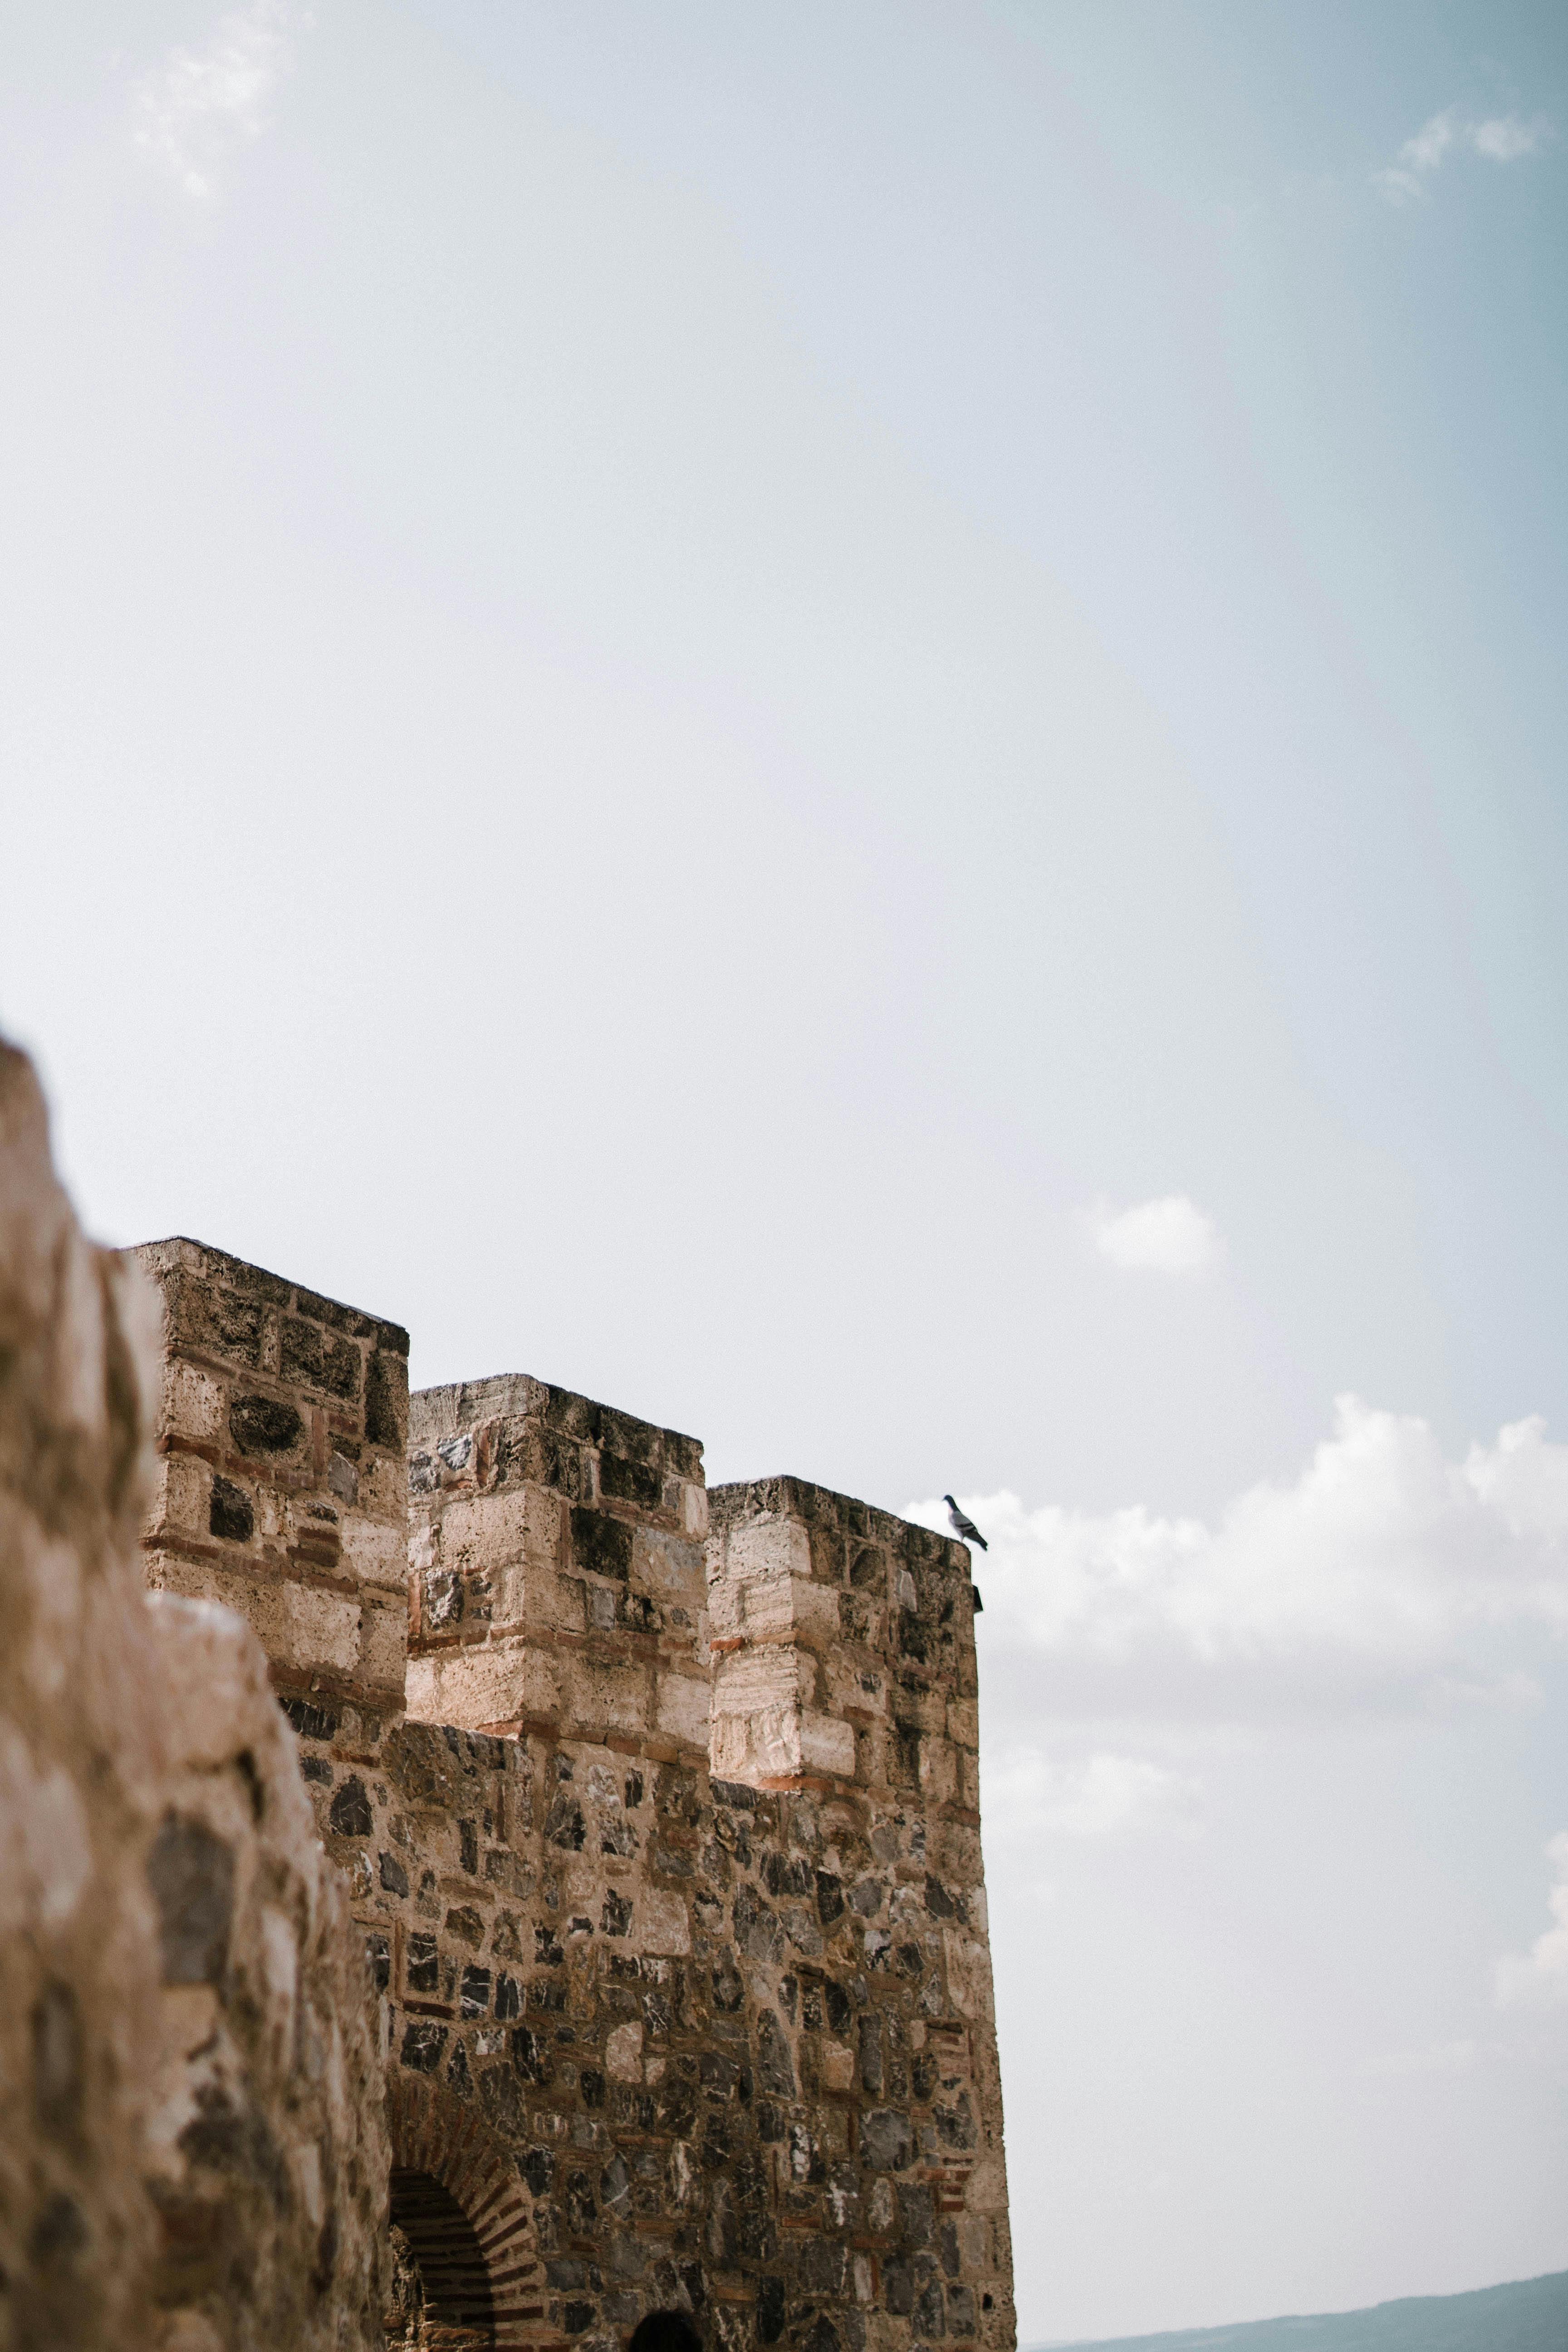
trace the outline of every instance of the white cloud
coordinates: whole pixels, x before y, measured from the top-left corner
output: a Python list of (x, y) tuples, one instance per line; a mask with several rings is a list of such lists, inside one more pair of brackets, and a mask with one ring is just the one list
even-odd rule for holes
[[(1425, 1420), (1373, 1409), (1348, 1395), (1337, 1401), (1334, 1428), (1294, 1480), (1250, 1486), (1210, 1521), (1159, 1516), (1139, 1506), (1098, 1514), (1047, 1506), (1029, 1511), (1011, 1491), (958, 1498), (990, 1541), (974, 1571), (983, 1591), (984, 1783), (988, 1846), (1032, 1876), (1041, 1842), (1194, 1834), (1201, 1826), (1202, 1781), (1184, 1768), (1252, 1748), (1283, 1723), (1471, 1704), (1535, 1702), (1543, 1652), (1568, 1640), (1568, 1445), (1552, 1444), (1539, 1417), (1517, 1423), (1450, 1461)], [(1551, 1895), (1553, 1925), (1526, 1957), (1500, 1964), (1499, 1999), (1568, 1998), (1568, 1832), (1551, 1848), (1563, 1882)], [(1439, 2072), (1471, 2063), (1458, 2043), (1438, 2053), (1393, 2054), (1381, 2072)], [(944, 1500), (907, 1505), (905, 1517), (946, 1533)]]
[[(1282, 1691), (1404, 1694), (1518, 1696), (1532, 1687), (1520, 1663), (1529, 1643), (1568, 1637), (1568, 1446), (1550, 1444), (1540, 1418), (1516, 1423), (1452, 1463), (1425, 1420), (1373, 1409), (1348, 1395), (1337, 1402), (1334, 1431), (1292, 1483), (1258, 1485), (1237, 1496), (1212, 1524), (1130, 1507), (1097, 1514), (1049, 1505), (1029, 1511), (1011, 1491), (961, 1498), (991, 1542), (980, 1573), (994, 1673), (1021, 1688), (1062, 1664), (1072, 1671), (1052, 1678), (1053, 1706), (1074, 1685), (1112, 1695), (1179, 1678), (1192, 1706), (1194, 1683), (1212, 1691), (1208, 1711), (1239, 1720), (1278, 1704)], [(912, 1505), (909, 1517), (945, 1529), (941, 1501)]]
[(1436, 168), (1454, 142), (1456, 135), (1456, 118), (1453, 110), (1449, 110), (1430, 119), (1400, 150), (1399, 162), (1407, 170), (1422, 173), (1431, 172)]
[(1504, 1957), (1496, 1966), (1496, 1993), (1500, 2006), (1553, 2005), (1568, 2003), (1568, 1831), (1552, 1837), (1545, 1850), (1555, 1877), (1548, 1897), (1548, 1909), (1553, 1923), (1536, 1938), (1526, 1955)]
[(140, 80), (132, 90), (136, 144), (170, 173), (184, 192), (196, 201), (208, 201), (219, 192), (225, 165), (236, 149), (255, 140), (266, 127), (268, 104), (278, 84), (293, 62), (293, 35), (310, 20), (288, 0), (251, 0), (219, 21), (204, 47), (171, 49), (159, 68)]
[(1489, 119), (1474, 126), (1469, 134), (1470, 144), (1478, 154), (1498, 163), (1508, 163), (1535, 152), (1545, 138), (1546, 125), (1539, 121), (1528, 124), (1512, 116)]
[(1097, 1249), (1113, 1264), (1124, 1269), (1152, 1270), (1173, 1275), (1203, 1274), (1218, 1265), (1224, 1254), (1216, 1226), (1184, 1194), (1159, 1198), (1119, 1213), (1101, 1205), (1089, 1213), (1089, 1226)]
[(1511, 114), (1476, 121), (1452, 108), (1432, 117), (1400, 149), (1394, 163), (1373, 173), (1373, 184), (1387, 200), (1400, 206), (1423, 200), (1428, 191), (1428, 183), (1447, 156), (1457, 151), (1471, 152), (1493, 163), (1507, 163), (1535, 152), (1550, 135), (1550, 126), (1542, 118), (1529, 123)]
[(1004, 1842), (1051, 1834), (1079, 1839), (1133, 1836), (1190, 1831), (1195, 1824), (1200, 1792), (1197, 1781), (1137, 1755), (1100, 1751), (1079, 1760), (1058, 1762), (1037, 1746), (1019, 1744), (1003, 1748), (985, 1771), (986, 1819)]

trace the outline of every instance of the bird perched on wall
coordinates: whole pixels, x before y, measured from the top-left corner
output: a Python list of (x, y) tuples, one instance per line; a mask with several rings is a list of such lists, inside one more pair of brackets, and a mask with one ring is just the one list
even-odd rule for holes
[(965, 1542), (978, 1545), (984, 1551), (988, 1549), (987, 1541), (971, 1519), (959, 1508), (953, 1496), (950, 1493), (942, 1498), (948, 1504), (950, 1522), (955, 1531)]

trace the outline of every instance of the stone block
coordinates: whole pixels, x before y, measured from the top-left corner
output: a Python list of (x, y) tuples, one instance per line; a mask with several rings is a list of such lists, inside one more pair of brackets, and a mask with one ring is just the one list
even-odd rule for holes
[(350, 1510), (341, 1523), (342, 1555), (345, 1568), (363, 1582), (405, 1595), (407, 1582), (407, 1541), (402, 1525), (388, 1525)]
[(707, 1607), (708, 1589), (702, 1546), (692, 1538), (655, 1528), (640, 1527), (635, 1532), (630, 1580), (633, 1588), (659, 1599), (682, 1603), (692, 1613)]
[(705, 1752), (709, 1746), (711, 1685), (709, 1675), (689, 1675), (666, 1670), (659, 1673), (657, 1679), (656, 1724), (659, 1732)]
[[(530, 1545), (530, 1502), (542, 1491), (526, 1486), (496, 1495), (455, 1495), (447, 1499), (433, 1522), (440, 1564), (463, 1573), (522, 1562), (531, 1550), (537, 1555), (540, 1544)], [(552, 1514), (552, 1535), (556, 1532), (558, 1521)], [(537, 1531), (538, 1504), (534, 1503), (534, 1519)]]
[(492, 1622), (498, 1633), (503, 1630), (539, 1633), (561, 1630), (581, 1634), (586, 1624), (583, 1582), (537, 1560), (525, 1560), (491, 1572), (489, 1580), (492, 1594)]
[(749, 1519), (717, 1532), (721, 1549), (719, 1573), (729, 1579), (743, 1582), (783, 1580), (797, 1576), (808, 1580), (813, 1576), (810, 1530), (795, 1518), (764, 1518)]
[(608, 2035), (605, 2047), (606, 2071), (612, 2078), (623, 2082), (640, 2083), (642, 2079), (644, 2028), (640, 2022), (620, 2026)]
[(612, 1665), (577, 1654), (566, 1654), (558, 1668), (564, 1718), (580, 1733), (607, 1729), (622, 1733), (644, 1732), (649, 1726), (651, 1708), (650, 1672), (642, 1664)]
[(977, 1750), (979, 1746), (978, 1704), (973, 1699), (950, 1699), (947, 1706), (946, 1725), (948, 1737), (958, 1746), (972, 1751)]
[(832, 2092), (847, 2093), (854, 2088), (858, 2063), (855, 2053), (842, 2044), (826, 2042), (822, 2053), (822, 2072), (824, 2087)]
[(409, 1714), (427, 1722), (474, 1728), (530, 1715), (552, 1716), (558, 1712), (559, 1694), (554, 1675), (516, 1642), (429, 1652), (409, 1659), (405, 1697)]
[(227, 1394), (226, 1384), (210, 1373), (175, 1359), (164, 1364), (161, 1431), (210, 1445), (224, 1442)]
[(807, 1711), (801, 1716), (799, 1739), (802, 1764), (808, 1770), (852, 1780), (856, 1770), (856, 1742), (853, 1726), (828, 1715)]
[(404, 1703), (407, 1640), (407, 1616), (405, 1604), (400, 1596), (380, 1601), (368, 1591), (360, 1603), (360, 1641), (354, 1664), (356, 1686), (368, 1693), (384, 1692), (389, 1706), (400, 1710)]
[(685, 1532), (701, 1542), (709, 1534), (710, 1517), (707, 1493), (703, 1485), (684, 1481), (682, 1486), (681, 1523)]
[(691, 1949), (690, 1927), (686, 1903), (682, 1896), (664, 1889), (645, 1886), (637, 1895), (633, 1920), (627, 1934), (628, 1948), (649, 1956), (685, 1957)]
[(153, 1471), (146, 1527), (149, 1536), (184, 1536), (204, 1543), (207, 1540), (212, 1473), (206, 1462), (185, 1453), (169, 1453), (158, 1457)]
[(992, 1979), (988, 1950), (984, 1945), (955, 1927), (944, 1926), (942, 1932), (945, 1970), (950, 1995), (959, 2014), (974, 2021), (989, 2021), (993, 2015)]

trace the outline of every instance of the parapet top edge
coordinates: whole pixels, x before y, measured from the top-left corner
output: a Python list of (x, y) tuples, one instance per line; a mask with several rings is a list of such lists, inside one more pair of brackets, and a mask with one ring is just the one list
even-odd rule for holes
[[(585, 1414), (600, 1417), (606, 1427), (622, 1426), (670, 1439), (700, 1456), (704, 1441), (670, 1424), (656, 1423), (532, 1374), (513, 1371), (435, 1385), (410, 1392), (410, 1443), (424, 1443), (472, 1427), (476, 1422), (510, 1413), (545, 1419), (563, 1425), (571, 1407)], [(573, 1428), (567, 1433), (586, 1436), (587, 1430)]]
[(707, 1488), (710, 1523), (718, 1528), (751, 1517), (794, 1515), (809, 1520), (831, 1516), (845, 1533), (864, 1533), (868, 1539), (887, 1538), (898, 1532), (918, 1535), (952, 1565), (969, 1572), (973, 1562), (968, 1546), (891, 1511), (793, 1474), (780, 1474), (744, 1481), (730, 1481)]
[(172, 1272), (178, 1266), (209, 1280), (216, 1276), (245, 1293), (269, 1297), (274, 1304), (289, 1306), (304, 1317), (332, 1321), (342, 1317), (374, 1329), (358, 1336), (374, 1336), (376, 1344), (406, 1358), (411, 1344), (406, 1328), (390, 1318), (317, 1291), (296, 1279), (283, 1276), (211, 1244), (185, 1235), (173, 1235), (127, 1245), (118, 1255), (133, 1259), (152, 1273)]

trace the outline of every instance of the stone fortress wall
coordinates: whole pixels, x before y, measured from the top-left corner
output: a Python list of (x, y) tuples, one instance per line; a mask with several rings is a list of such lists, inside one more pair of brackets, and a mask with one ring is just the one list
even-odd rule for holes
[(1014, 2339), (1007, 2208), (979, 1826), (973, 1595), (963, 1546), (794, 1478), (706, 1490), (698, 1442), (521, 1375), (407, 1394), (404, 1331), (181, 1239), (137, 1252), (164, 1301), (158, 1487), (142, 1542), (154, 1588), (225, 1601), (256, 1630), (295, 1735), (325, 1851), (341, 1868), (370, 1961), (392, 2138), (392, 2211), (442, 2342), (616, 2352), (647, 2312), (687, 2311), (713, 2351), (887, 2352), (937, 2343), (1005, 2352)]
[(383, 2075), (349, 1889), (321, 1847), (291, 1733), (269, 1689), (267, 1656), (233, 1616), (204, 1599), (146, 1594), (138, 1544), (164, 1402), (153, 1298), (123, 1260), (85, 1240), (50, 1165), (44, 1104), (26, 1057), (0, 1045), (0, 2352), (372, 2352), (383, 2336), (388, 2159)]

